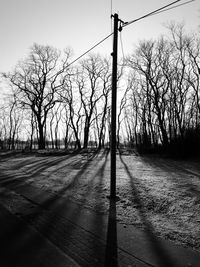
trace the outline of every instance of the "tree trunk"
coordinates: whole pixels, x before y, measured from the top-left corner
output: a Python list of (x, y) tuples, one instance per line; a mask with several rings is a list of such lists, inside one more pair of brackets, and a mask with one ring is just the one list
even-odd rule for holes
[(86, 126), (85, 125), (84, 132), (84, 142), (83, 147), (84, 149), (87, 148), (88, 144), (89, 134), (89, 128)]
[(42, 124), (40, 123), (38, 123), (39, 134), (38, 147), (40, 149), (45, 149), (45, 143), (44, 132), (44, 128)]

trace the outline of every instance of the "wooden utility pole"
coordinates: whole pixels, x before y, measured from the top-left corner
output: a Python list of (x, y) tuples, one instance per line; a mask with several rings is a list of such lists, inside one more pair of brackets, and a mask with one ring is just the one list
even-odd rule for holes
[(117, 62), (118, 42), (118, 24), (119, 20), (118, 18), (118, 14), (114, 14), (114, 31), (113, 46), (113, 50), (112, 54), (113, 58), (112, 73), (112, 91), (111, 112), (111, 145), (110, 143), (111, 151), (111, 164), (110, 183), (110, 198), (114, 200), (116, 199), (116, 118), (117, 88)]

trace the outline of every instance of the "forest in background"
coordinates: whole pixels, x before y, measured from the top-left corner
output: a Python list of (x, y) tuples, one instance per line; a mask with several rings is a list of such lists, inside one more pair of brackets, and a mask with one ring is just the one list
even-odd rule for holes
[[(0, 149), (43, 149), (47, 148), (58, 149), (63, 148), (67, 149), (72, 148), (80, 149), (91, 147), (102, 148), (109, 145), (110, 125), (112, 65), (111, 59), (107, 59), (98, 54), (90, 54), (75, 64), (70, 64), (73, 54), (69, 48), (62, 52), (53, 47), (34, 44), (31, 48), (28, 57), (18, 63), (10, 73), (1, 73), (1, 80), (10, 90), (1, 98), (0, 111)], [(141, 41), (130, 55), (119, 60), (118, 73), (118, 100), (117, 131), (116, 135), (118, 147), (136, 148), (139, 152), (168, 152), (174, 154), (198, 154), (200, 150), (200, 42), (199, 33), (189, 33), (185, 32), (184, 26), (172, 23), (168, 26), (169, 30), (168, 36), (161, 36), (156, 40)]]

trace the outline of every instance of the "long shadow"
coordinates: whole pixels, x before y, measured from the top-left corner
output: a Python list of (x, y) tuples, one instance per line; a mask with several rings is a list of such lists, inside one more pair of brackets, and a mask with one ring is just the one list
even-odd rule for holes
[[(23, 183), (28, 179), (34, 178), (36, 176), (40, 175), (41, 173), (49, 168), (67, 160), (70, 158), (71, 159), (77, 156), (78, 153), (76, 152), (75, 154), (75, 152), (68, 155), (60, 157), (62, 158), (59, 157), (55, 159), (50, 159), (49, 161), (49, 158), (43, 160), (39, 159), (32, 163), (28, 171), (28, 172), (22, 174), (18, 174), (17, 177), (13, 177), (13, 176), (7, 174), (1, 173), (1, 177), (0, 182), (2, 185), (17, 183)], [(16, 165), (14, 167), (15, 170), (20, 170), (20, 168), (26, 166), (28, 162), (24, 162), (23, 160), (23, 162)], [(58, 169), (58, 168), (55, 171), (55, 173)], [(64, 168), (65, 166), (61, 167)]]
[[(71, 245), (70, 245), (70, 241), (76, 234), (77, 229), (73, 223), (68, 223), (68, 227), (64, 234), (60, 240), (56, 240), (55, 232), (62, 228), (62, 224), (59, 218), (63, 216), (63, 212), (69, 216), (73, 222), (78, 222), (79, 219), (80, 221), (81, 207), (73, 209), (71, 207), (67, 202), (67, 198), (64, 196), (66, 191), (72, 188), (84, 174), (87, 170), (93, 160), (97, 156), (98, 153), (90, 154), (85, 163), (78, 172), (73, 178), (73, 179), (67, 186), (63, 187), (60, 191), (55, 194), (49, 194), (45, 200), (40, 202), (40, 207), (37, 209), (35, 209), (31, 216), (27, 216), (31, 223), (37, 222), (39, 226), (39, 230), (46, 236), (52, 240), (52, 242), (58, 242), (62, 248), (62, 243), (69, 242), (69, 246), (66, 246), (68, 251), (67, 251), (72, 257), (76, 258), (73, 249), (70, 249)], [(105, 156), (105, 160), (100, 168), (95, 173), (88, 185), (87, 189), (85, 193), (82, 197), (83, 200), (81, 205), (84, 205), (87, 199), (87, 195), (91, 192), (93, 183), (95, 178), (99, 175), (103, 178), (103, 174), (107, 158), (103, 152), (97, 160), (101, 160)], [(43, 208), (49, 212), (47, 219), (43, 218), (43, 214), (41, 218), (41, 208)], [(31, 199), (31, 194), (29, 197), (29, 189), (27, 188), (25, 195), (26, 195), (29, 200)], [(94, 227), (96, 227), (95, 225), (101, 222), (97, 221), (97, 217), (100, 218), (100, 217), (94, 215), (93, 219), (96, 220)], [(98, 252), (96, 248), (96, 250), (90, 249), (90, 252), (93, 251), (93, 255)], [(68, 241), (62, 239), (66, 234)], [(87, 244), (85, 245), (91, 248), (91, 244)], [(15, 191), (20, 192), (20, 188)], [(30, 189), (30, 195), (31, 193), (31, 188), (29, 185)], [(32, 189), (35, 191), (37, 189)], [(22, 196), (24, 193), (22, 191)], [(24, 189), (21, 190), (24, 191)], [(41, 197), (42, 200), (42, 194)]]
[[(93, 254), (97, 253), (102, 256), (103, 262), (103, 266), (110, 267), (117, 267), (118, 265), (117, 239), (116, 206), (116, 202), (109, 199), (109, 206), (108, 219), (106, 223), (102, 216), (98, 216), (98, 212), (102, 208), (101, 203), (104, 192), (103, 193), (103, 188), (105, 185), (103, 180), (105, 177), (105, 169), (109, 152), (109, 150), (104, 150), (104, 152), (100, 155), (99, 160), (105, 159), (99, 169), (95, 172), (94, 177), (90, 182), (86, 191), (83, 197), (86, 201), (86, 196), (89, 196), (92, 192), (93, 185), (96, 184), (99, 188), (94, 197), (96, 198), (95, 209), (97, 212), (91, 219), (92, 219), (91, 223), (93, 224), (94, 233), (98, 233), (98, 237), (102, 238), (105, 235), (106, 246), (99, 247), (98, 252), (96, 249), (96, 245), (95, 243), (100, 241), (93, 240)], [(97, 177), (99, 181), (94, 182)], [(106, 225), (108, 229), (103, 229)], [(108, 199), (106, 197), (106, 202)]]
[[(193, 196), (198, 198), (198, 197), (200, 193), (200, 186), (199, 188), (195, 182), (194, 184), (192, 180), (191, 182), (190, 176), (186, 176), (186, 174), (191, 175), (196, 177), (196, 181), (198, 181), (200, 177), (199, 170), (198, 170), (194, 172), (193, 171), (183, 167), (178, 164), (174, 161), (170, 159), (171, 160), (165, 160), (162, 158), (158, 160), (153, 160), (148, 157), (145, 157), (142, 159), (145, 164), (149, 164), (152, 168), (160, 170), (163, 172), (167, 173), (166, 180), (167, 180), (173, 184), (174, 190), (178, 189), (178, 192), (180, 189), (185, 190), (181, 192), (183, 193), (184, 191), (187, 197), (189, 191)], [(182, 176), (181, 173), (185, 173)], [(177, 195), (177, 190), (176, 193)]]
[(117, 221), (116, 214), (116, 201), (110, 199), (109, 212), (108, 220), (107, 237), (106, 245), (105, 262), (105, 267), (117, 267), (118, 265), (118, 251), (117, 232), (117, 226), (116, 219)]
[[(105, 260), (104, 261), (104, 266), (107, 267), (117, 267), (118, 265), (118, 253), (117, 232), (117, 220), (116, 205), (116, 201), (110, 199), (109, 202), (109, 208), (107, 225), (106, 240), (106, 245), (104, 253)], [(104, 173), (107, 162), (108, 154), (109, 154), (109, 150), (104, 150), (104, 151), (100, 156), (99, 160), (100, 160), (105, 157), (104, 161), (100, 168), (97, 171), (94, 176), (94, 179), (98, 176), (98, 180), (97, 183), (99, 187), (98, 195), (95, 196), (96, 200), (96, 203), (95, 210), (97, 210), (101, 209), (101, 204), (99, 200), (102, 197), (103, 193), (102, 188), (103, 190), (103, 179), (105, 175)], [(103, 226), (105, 222), (101, 221), (102, 217), (97, 216), (93, 216), (93, 223), (98, 229), (99, 230)], [(92, 179), (89, 185), (88, 184), (88, 189), (85, 193), (84, 195), (86, 196), (90, 194), (94, 180), (93, 181)], [(103, 255), (103, 251), (99, 251), (97, 252)], [(101, 233), (99, 233), (100, 237)], [(95, 253), (95, 248), (94, 251)]]
[[(87, 160), (73, 178), (70, 183), (55, 194), (49, 194), (43, 201), (42, 198), (38, 208), (37, 208), (24, 218), (29, 221), (43, 234), (62, 249), (63, 244), (65, 243), (65, 252), (67, 253), (81, 264), (83, 262), (76, 253), (72, 246), (74, 238), (80, 238), (80, 243), (85, 242), (81, 236), (81, 230), (72, 222), (77, 222), (81, 219), (82, 213), (81, 207), (87, 201), (87, 197), (91, 192), (96, 179), (99, 188), (103, 190), (103, 182), (104, 172), (107, 161), (108, 151), (104, 151), (101, 155), (99, 152), (90, 154), (87, 156)], [(89, 243), (84, 243), (86, 248), (88, 247), (90, 255), (87, 256), (91, 259), (95, 257), (99, 259), (99, 265), (97, 264), (96, 266), (117, 266), (117, 238), (116, 215), (116, 204), (110, 201), (106, 246), (98, 244), (98, 239), (92, 238)], [(87, 189), (82, 196), (81, 206), (77, 207), (71, 207), (65, 196), (66, 191), (74, 187), (77, 182), (81, 179), (94, 159), (97, 156), (97, 161), (104, 159), (100, 166), (91, 178), (87, 186)], [(104, 221), (100, 221), (102, 217), (94, 214), (88, 223), (94, 224), (91, 229), (96, 229), (95, 233), (104, 226)], [(72, 218), (67, 223), (67, 229), (63, 229), (63, 218), (64, 214), (68, 214), (67, 217)], [(28, 199), (31, 200), (31, 187), (28, 190), (28, 186), (25, 194)], [(41, 209), (46, 209), (48, 213), (41, 214)], [(26, 190), (26, 186), (21, 192), (17, 188), (16, 192), (22, 193)], [(98, 201), (98, 195), (97, 196), (97, 210), (100, 203)], [(56, 233), (62, 231), (61, 236)], [(86, 262), (84, 266), (91, 266)], [(36, 191), (37, 189), (33, 187), (33, 191)], [(101, 194), (100, 190), (97, 194)], [(35, 203), (37, 203), (37, 199), (35, 199)], [(102, 233), (98, 233), (98, 237)], [(34, 203), (34, 196), (33, 201)]]
[[(65, 248), (70, 256), (76, 259), (78, 254), (74, 251), (72, 245), (74, 241), (70, 239), (74, 232), (77, 233), (77, 228), (75, 224), (68, 221), (67, 225), (68, 225), (67, 229), (64, 229), (66, 234), (62, 233), (60, 240), (57, 240), (56, 232), (58, 232), (63, 229), (63, 220), (58, 218), (63, 216), (63, 211), (70, 213), (70, 217), (75, 223), (80, 215), (80, 208), (73, 209), (70, 205), (66, 205), (67, 199), (63, 198), (63, 196), (68, 189), (74, 186), (76, 182), (80, 179), (87, 169), (90, 163), (96, 155), (96, 152), (88, 157), (86, 162), (81, 168), (78, 173), (74, 176), (72, 181), (65, 187), (56, 194), (47, 194), (47, 197), (42, 200), (42, 193), (38, 208), (36, 207), (27, 217), (25, 214), (25, 219), (32, 224), (36, 225), (36, 229), (37, 229), (41, 232), (54, 243), (55, 243), (62, 248), (63, 243), (65, 243)], [(29, 200), (35, 204), (37, 204), (37, 189), (28, 185), (23, 188), (19, 186), (15, 191), (23, 195)], [(43, 207), (49, 212), (42, 212)], [(20, 214), (23, 214), (23, 206)], [(6, 185), (10, 188), (11, 183)], [(34, 198), (34, 194), (36, 194), (36, 199)], [(82, 260), (79, 259), (81, 264)]]
[(64, 264), (65, 258), (63, 254), (58, 253), (54, 246), (53, 246), (39, 234), (34, 230), (27, 225), (22, 219), (17, 218), (0, 205), (0, 215), (1, 221), (0, 238), (1, 242), (0, 247), (0, 266), (8, 267), (13, 266), (18, 266), (22, 267), (31, 266), (36, 266), (40, 267), (45, 266), (60, 266)]
[(97, 155), (98, 152), (95, 152), (87, 158), (86, 162), (82, 165), (80, 169), (69, 183), (60, 190), (55, 194), (53, 195), (55, 196), (50, 199), (49, 199), (47, 203), (45, 203), (43, 204), (51, 205), (51, 202), (55, 202), (53, 201), (56, 200), (60, 198), (62, 198), (66, 191), (70, 189), (75, 186), (75, 185), (78, 181), (84, 174), (87, 170), (90, 164)]
[(126, 172), (130, 179), (130, 184), (131, 186), (135, 204), (137, 205), (140, 217), (145, 227), (145, 232), (148, 239), (152, 245), (153, 251), (154, 251), (156, 255), (160, 265), (158, 266), (167, 267), (175, 267), (172, 262), (170, 258), (170, 256), (164, 249), (158, 239), (155, 238), (154, 231), (153, 227), (151, 223), (147, 218), (145, 214), (145, 207), (142, 201), (141, 200), (139, 193), (135, 185), (134, 184), (134, 179), (135, 179), (129, 170), (128, 166), (127, 165), (124, 161), (121, 154), (119, 152), (119, 158), (123, 165)]
[[(89, 249), (89, 253), (88, 256), (98, 259), (98, 263), (94, 266), (103, 266), (102, 264), (106, 264), (106, 266), (116, 266), (117, 258), (117, 244), (113, 244), (114, 238), (116, 239), (116, 206), (110, 205), (108, 226), (107, 233), (107, 237), (106, 252), (105, 251), (103, 246), (99, 244), (99, 240), (96, 238), (91, 239), (86, 245), (85, 243), (85, 250)], [(73, 182), (66, 187), (59, 191), (54, 197), (47, 200), (43, 205), (48, 209), (54, 209), (54, 203), (61, 200), (59, 207), (58, 206), (56, 212), (53, 219), (57, 229), (60, 226), (56, 220), (56, 214), (62, 214), (62, 210), (67, 208), (70, 213), (70, 218), (78, 223), (81, 217), (81, 206), (79, 211), (75, 210), (71, 210), (70, 207), (66, 207), (65, 201), (62, 197), (66, 190), (74, 186), (76, 182), (84, 173), (87, 169), (90, 163), (97, 155), (96, 154), (92, 155), (74, 178)], [(99, 156), (98, 161), (105, 157), (103, 163), (99, 169), (94, 173), (94, 175), (87, 185), (87, 189), (82, 196), (81, 204), (82, 206), (87, 201), (87, 197), (91, 194), (94, 182), (97, 177), (99, 178), (98, 185), (102, 188), (101, 186), (103, 185), (102, 180), (104, 173), (105, 166), (107, 161), (108, 152), (104, 152)], [(91, 220), (86, 222), (91, 225), (91, 229), (89, 226), (89, 229), (99, 237), (102, 237), (101, 234), (103, 224), (102, 217), (95, 213), (94, 212), (92, 216), (88, 219)], [(74, 235), (77, 230), (72, 224), (71, 226), (68, 226), (67, 233), (67, 238), (70, 240)], [(47, 224), (43, 226), (44, 228), (42, 231), (46, 233), (47, 236), (53, 234), (53, 230), (48, 228)], [(69, 254), (77, 260), (79, 260), (73, 256), (74, 251), (68, 251)], [(105, 253), (108, 255), (107, 256), (104, 263), (101, 261), (104, 261)], [(98, 208), (98, 195), (97, 198), (97, 210)], [(112, 231), (115, 230), (115, 233)]]
[[(49, 168), (50, 167), (54, 166), (67, 159), (75, 157), (80, 152), (76, 151), (72, 151), (74, 152), (63, 153), (57, 154), (58, 153), (50, 154), (43, 154), (45, 155), (36, 152), (30, 153), (18, 153), (18, 158), (24, 159), (14, 165), (10, 167), (10, 170), (14, 170), (12, 171), (19, 170), (23, 167), (26, 166), (30, 166), (27, 170), (27, 174), (28, 176), (31, 171), (32, 176), (40, 174), (43, 171)], [(11, 156), (15, 159), (17, 157)], [(6, 159), (6, 157), (3, 158)]]
[(45, 200), (46, 201), (42, 202), (41, 206), (47, 209), (51, 208), (54, 203), (54, 202), (58, 202), (59, 200), (63, 201), (63, 198), (67, 190), (73, 188), (78, 181), (84, 174), (87, 170), (92, 160), (97, 156), (97, 152), (89, 156), (86, 161), (81, 167), (80, 169), (68, 184), (61, 189), (57, 192), (52, 194), (49, 194), (50, 197)]
[[(108, 216), (107, 229), (106, 240), (105, 257), (104, 266), (107, 267), (117, 267), (118, 265), (118, 252), (117, 231), (117, 218), (116, 205), (116, 201), (111, 199), (109, 201), (109, 209)], [(105, 157), (105, 160), (102, 165), (97, 172), (96, 175), (99, 176), (99, 180), (98, 184), (100, 187), (100, 189), (102, 189), (103, 185), (103, 181), (105, 168), (106, 165), (109, 152), (107, 149), (107, 151), (105, 150), (101, 157)], [(98, 201), (97, 202), (97, 209), (100, 208)], [(94, 221), (94, 224), (101, 223), (98, 221)], [(102, 190), (101, 190), (100, 190), (99, 195), (103, 194)], [(96, 220), (99, 217), (95, 217)], [(100, 196), (97, 196), (97, 198), (102, 196)]]
[(183, 166), (181, 160), (167, 159), (163, 158), (159, 158), (155, 157), (151, 158), (148, 156), (146, 156), (142, 158), (143, 161), (153, 167), (169, 173), (174, 172), (175, 169), (177, 173), (178, 172), (182, 172), (186, 174), (193, 175), (194, 175), (199, 178), (200, 178), (200, 170), (199, 170), (196, 165), (195, 167), (191, 165), (191, 167), (195, 168), (195, 172), (192, 170), (184, 167), (184, 163)]
[[(85, 172), (87, 169), (90, 163), (97, 154), (98, 153), (94, 153), (87, 158), (87, 160), (81, 168), (69, 183), (56, 193), (50, 194), (49, 195), (50, 197), (45, 200), (42, 204), (43, 207), (47, 208), (51, 206), (55, 201), (57, 201), (62, 198), (66, 191), (74, 186), (76, 183)], [(1, 180), (1, 185), (9, 188), (14, 189), (16, 188), (16, 192), (19, 192), (19, 194), (20, 187), (27, 186), (30, 188), (30, 192), (31, 190), (31, 188), (36, 190), (37, 189), (33, 186), (27, 185), (24, 183), (26, 179), (31, 177), (33, 176), (27, 176), (27, 174), (24, 178), (24, 175), (20, 177), (16, 178), (14, 178), (10, 175), (6, 174), (2, 174), (3, 178)], [(54, 162), (54, 164), (55, 164), (64, 160), (66, 160), (66, 158), (64, 159), (59, 159)], [(28, 196), (28, 192), (24, 192), (27, 193), (25, 197), (29, 198)], [(46, 166), (44, 166), (44, 168), (49, 168)]]

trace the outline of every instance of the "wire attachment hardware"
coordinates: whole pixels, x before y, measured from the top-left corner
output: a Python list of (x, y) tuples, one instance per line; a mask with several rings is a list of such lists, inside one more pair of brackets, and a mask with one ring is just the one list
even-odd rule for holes
[(120, 25), (118, 30), (120, 31), (118, 32), (121, 32), (123, 28), (122, 27), (122, 22), (120, 20)]

